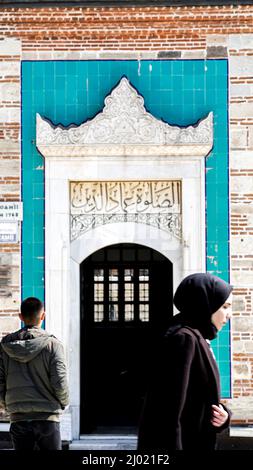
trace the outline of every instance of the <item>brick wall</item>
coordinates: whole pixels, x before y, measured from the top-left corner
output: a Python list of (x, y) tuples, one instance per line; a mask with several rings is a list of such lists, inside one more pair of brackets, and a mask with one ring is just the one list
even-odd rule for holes
[[(21, 187), (20, 186), (20, 73), (21, 45), (20, 40), (14, 39), (4, 33), (1, 25), (0, 54), (0, 200), (5, 201), (20, 200)], [(20, 244), (15, 245), (1, 244), (0, 247), (0, 331), (2, 335), (19, 326), (17, 311), (20, 300)]]
[(208, 44), (208, 35), (248, 33), (252, 33), (252, 6), (228, 7), (194, 7), (120, 8), (77, 8), (3, 9), (0, 16), (1, 32), (5, 37), (22, 38), (22, 52), (31, 51), (64, 51), (68, 50), (77, 51), (84, 48), (89, 51), (102, 50), (151, 50), (182, 51), (207, 49), (207, 56), (223, 54), (224, 43), (218, 44)]
[[(0, 9), (0, 200), (20, 200), (20, 144), (21, 140), (20, 117), (20, 60), (30, 60), (138, 58), (171, 58), (196, 59), (228, 57), (230, 74), (230, 128), (231, 250), (231, 282), (235, 285), (233, 311), (232, 345), (233, 351), (233, 397), (230, 404), (234, 411), (234, 422), (253, 422), (253, 379), (252, 375), (253, 347), (253, 319), (252, 315), (253, 269), (253, 181), (252, 176), (253, 122), (253, 6), (209, 7), (105, 8), (11, 8)], [(17, 314), (20, 297), (20, 245), (0, 245), (0, 331), (3, 335), (19, 326)]]

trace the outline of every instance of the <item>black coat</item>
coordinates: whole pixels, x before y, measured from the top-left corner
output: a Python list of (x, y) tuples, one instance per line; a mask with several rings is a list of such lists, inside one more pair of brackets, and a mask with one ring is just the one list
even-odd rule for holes
[(163, 451), (172, 452), (176, 450), (211, 450), (215, 449), (216, 434), (228, 426), (230, 417), (221, 428), (216, 428), (210, 423), (211, 415), (211, 404), (220, 404), (220, 386), (219, 373), (216, 362), (208, 344), (198, 330), (185, 326), (179, 326), (170, 334), (163, 338), (151, 379), (151, 384), (145, 400), (139, 425), (138, 446), (138, 451)]

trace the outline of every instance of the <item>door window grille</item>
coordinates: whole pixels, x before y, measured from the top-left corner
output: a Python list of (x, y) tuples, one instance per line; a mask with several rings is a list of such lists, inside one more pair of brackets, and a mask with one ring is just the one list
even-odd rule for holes
[(150, 274), (148, 268), (136, 267), (126, 267), (123, 265), (116, 268), (112, 267), (103, 269), (95, 268), (93, 277), (94, 285), (94, 323), (109, 322), (132, 322), (134, 321), (145, 322), (149, 321), (149, 304)]

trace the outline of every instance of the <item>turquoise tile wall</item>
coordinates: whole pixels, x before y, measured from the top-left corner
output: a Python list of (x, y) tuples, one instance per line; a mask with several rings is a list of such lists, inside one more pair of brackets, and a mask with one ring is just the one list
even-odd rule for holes
[[(225, 280), (229, 280), (228, 197), (228, 124), (227, 77), (228, 71), (227, 60), (204, 60), (110, 61), (22, 61), (22, 188), (24, 207), (24, 218), (22, 234), (22, 298), (33, 295), (44, 300), (44, 162), (35, 145), (35, 117), (36, 111), (48, 118), (55, 124), (68, 125), (72, 123), (79, 124), (92, 117), (103, 108), (104, 98), (117, 83), (124, 74), (144, 97), (146, 107), (153, 115), (170, 123), (185, 126), (192, 124), (207, 115), (212, 110), (214, 114), (214, 148), (206, 160), (206, 262), (207, 270), (221, 277)], [(224, 397), (230, 397), (230, 350), (229, 325), (212, 344), (221, 370), (222, 393)]]

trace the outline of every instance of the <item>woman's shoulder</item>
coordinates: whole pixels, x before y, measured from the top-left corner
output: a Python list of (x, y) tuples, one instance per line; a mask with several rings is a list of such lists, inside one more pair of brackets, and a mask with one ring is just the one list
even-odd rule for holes
[(203, 339), (202, 336), (198, 330), (186, 325), (178, 325), (180, 326), (169, 328), (165, 334), (165, 338), (169, 339), (174, 337), (175, 341), (185, 340), (189, 342), (196, 342), (202, 339)]
[(164, 340), (161, 344), (161, 348), (160, 355), (161, 355), (167, 358), (169, 354), (175, 354), (179, 359), (179, 357), (183, 360), (187, 361), (194, 357), (197, 348), (199, 350), (199, 342), (198, 338), (193, 329), (185, 326), (181, 326), (172, 332), (170, 327), (165, 336)]

